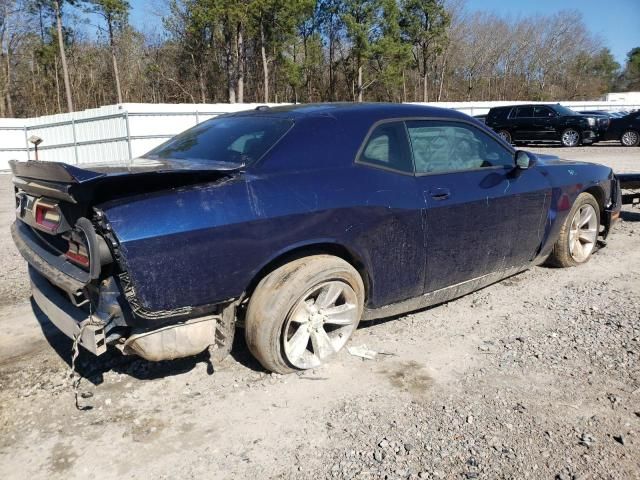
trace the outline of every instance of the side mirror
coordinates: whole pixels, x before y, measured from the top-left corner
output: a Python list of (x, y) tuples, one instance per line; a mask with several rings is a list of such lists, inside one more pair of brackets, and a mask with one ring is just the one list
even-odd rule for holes
[(517, 150), (515, 156), (515, 164), (516, 168), (523, 170), (527, 169), (533, 166), (534, 161), (531, 155), (527, 152), (522, 150)]

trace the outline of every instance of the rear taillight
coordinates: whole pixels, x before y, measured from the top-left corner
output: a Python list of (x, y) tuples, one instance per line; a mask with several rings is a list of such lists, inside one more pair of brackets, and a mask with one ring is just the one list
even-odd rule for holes
[(71, 238), (68, 244), (68, 250), (65, 255), (68, 260), (79, 265), (83, 267), (89, 267), (90, 262), (86, 246), (82, 243)]
[(42, 229), (49, 232), (56, 232), (61, 222), (62, 217), (56, 205), (41, 201), (39, 201), (35, 207), (35, 223)]

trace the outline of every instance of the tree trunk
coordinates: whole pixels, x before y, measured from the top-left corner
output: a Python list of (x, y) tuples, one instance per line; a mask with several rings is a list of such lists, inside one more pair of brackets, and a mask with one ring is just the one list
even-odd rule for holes
[(56, 88), (56, 94), (58, 109), (58, 111), (62, 111), (61, 100), (58, 69), (58, 58), (54, 56), (54, 68)]
[(444, 53), (442, 66), (440, 78), (440, 82), (437, 100), (439, 103), (441, 100), (444, 82), (444, 77), (446, 69), (446, 61), (447, 57), (446, 54), (447, 52), (445, 48), (445, 53)]
[(334, 100), (335, 79), (334, 66), (334, 42), (333, 27), (331, 27), (331, 31), (329, 41), (329, 87), (328, 98), (330, 102)]
[(228, 92), (228, 99), (229, 103), (236, 103), (236, 69), (235, 69), (237, 62), (237, 40), (229, 22), (226, 29), (225, 36), (226, 50), (225, 48), (226, 60), (227, 88)]
[(261, 17), (260, 24), (260, 33), (261, 49), (261, 53), (263, 72), (263, 82), (264, 102), (267, 103), (269, 102), (269, 72), (268, 61), (266, 53), (265, 40), (263, 21)]
[(403, 68), (402, 73), (402, 81), (403, 95), (403, 99), (402, 101), (406, 103), (407, 101), (407, 91), (406, 84), (405, 71)]
[(304, 65), (304, 75), (306, 90), (306, 102), (312, 102), (312, 89), (309, 72), (308, 51), (308, 36), (305, 30), (303, 37), (303, 43)]
[(54, 6), (59, 48), (63, 73), (67, 103), (68, 112), (74, 112), (70, 81), (67, 64), (66, 54), (64, 44), (61, 14), (61, 0), (54, 0)]
[(7, 66), (6, 69), (6, 73), (7, 77), (6, 82), (7, 89), (6, 94), (6, 112), (8, 117), (13, 117), (13, 108), (11, 94), (11, 78), (12, 74), (10, 57), (10, 53), (9, 48), (6, 55), (6, 62)]
[(427, 102), (429, 101), (428, 92), (428, 74), (426, 70), (426, 66), (425, 64), (425, 69), (423, 75), (423, 102)]
[(360, 103), (364, 102), (363, 101), (363, 88), (362, 90), (363, 82), (363, 69), (362, 65), (359, 65), (358, 69), (357, 90), (357, 101)]
[(123, 102), (119, 72), (116, 54), (116, 48), (113, 30), (112, 20), (110, 15), (107, 16), (108, 31), (110, 46), (113, 68), (116, 87), (117, 99), (117, 104), (122, 104)]
[(236, 71), (237, 69), (237, 98), (239, 104), (244, 102), (243, 94), (244, 94), (244, 49), (242, 25), (241, 23), (238, 23), (237, 28), (237, 57), (238, 61)]
[(206, 100), (207, 99), (206, 94), (206, 86), (204, 76), (204, 69), (201, 61), (200, 66), (196, 63), (195, 56), (191, 54), (192, 63), (197, 76), (199, 89), (200, 91), (200, 95), (201, 103), (207, 103)]

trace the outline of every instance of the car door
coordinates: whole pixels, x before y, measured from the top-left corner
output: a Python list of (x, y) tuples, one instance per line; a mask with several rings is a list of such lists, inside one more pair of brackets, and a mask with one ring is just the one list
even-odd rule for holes
[(413, 163), (403, 120), (388, 120), (376, 124), (367, 136), (358, 154), (356, 162), (359, 171), (356, 181), (346, 187), (353, 198), (366, 198), (366, 204), (353, 218), (354, 227), (344, 234), (355, 237), (354, 242), (359, 246), (358, 250), (365, 252), (363, 260), (370, 265), (371, 287), (370, 303), (375, 306), (385, 305), (421, 295), (423, 291), (425, 270), (424, 232), (423, 228), (425, 211), (423, 193), (418, 190), (415, 181)]
[(522, 106), (514, 109), (511, 114), (515, 117), (512, 121), (513, 123), (512, 136), (513, 140), (520, 140), (524, 141), (531, 140), (537, 140), (538, 138), (534, 127), (533, 106)]
[(556, 113), (548, 107), (544, 106), (533, 106), (533, 126), (537, 139), (542, 140), (552, 140), (556, 139), (555, 122)]
[[(425, 240), (426, 258), (425, 292), (429, 292), (485, 275), (531, 259), (535, 254), (540, 243), (538, 232), (545, 205), (546, 196), (543, 179), (539, 172), (520, 172), (514, 168), (514, 153), (487, 133), (464, 121), (425, 120), (407, 120), (406, 125), (415, 165), (417, 183), (425, 198), (426, 212)], [(527, 177), (538, 179), (531, 182)]]

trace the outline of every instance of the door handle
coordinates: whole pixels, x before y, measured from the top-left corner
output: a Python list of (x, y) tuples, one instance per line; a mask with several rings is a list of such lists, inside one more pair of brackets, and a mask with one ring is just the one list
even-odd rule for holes
[(435, 200), (444, 200), (449, 198), (450, 196), (450, 190), (446, 188), (442, 188), (438, 187), (439, 188), (433, 188), (429, 190), (429, 195)]

